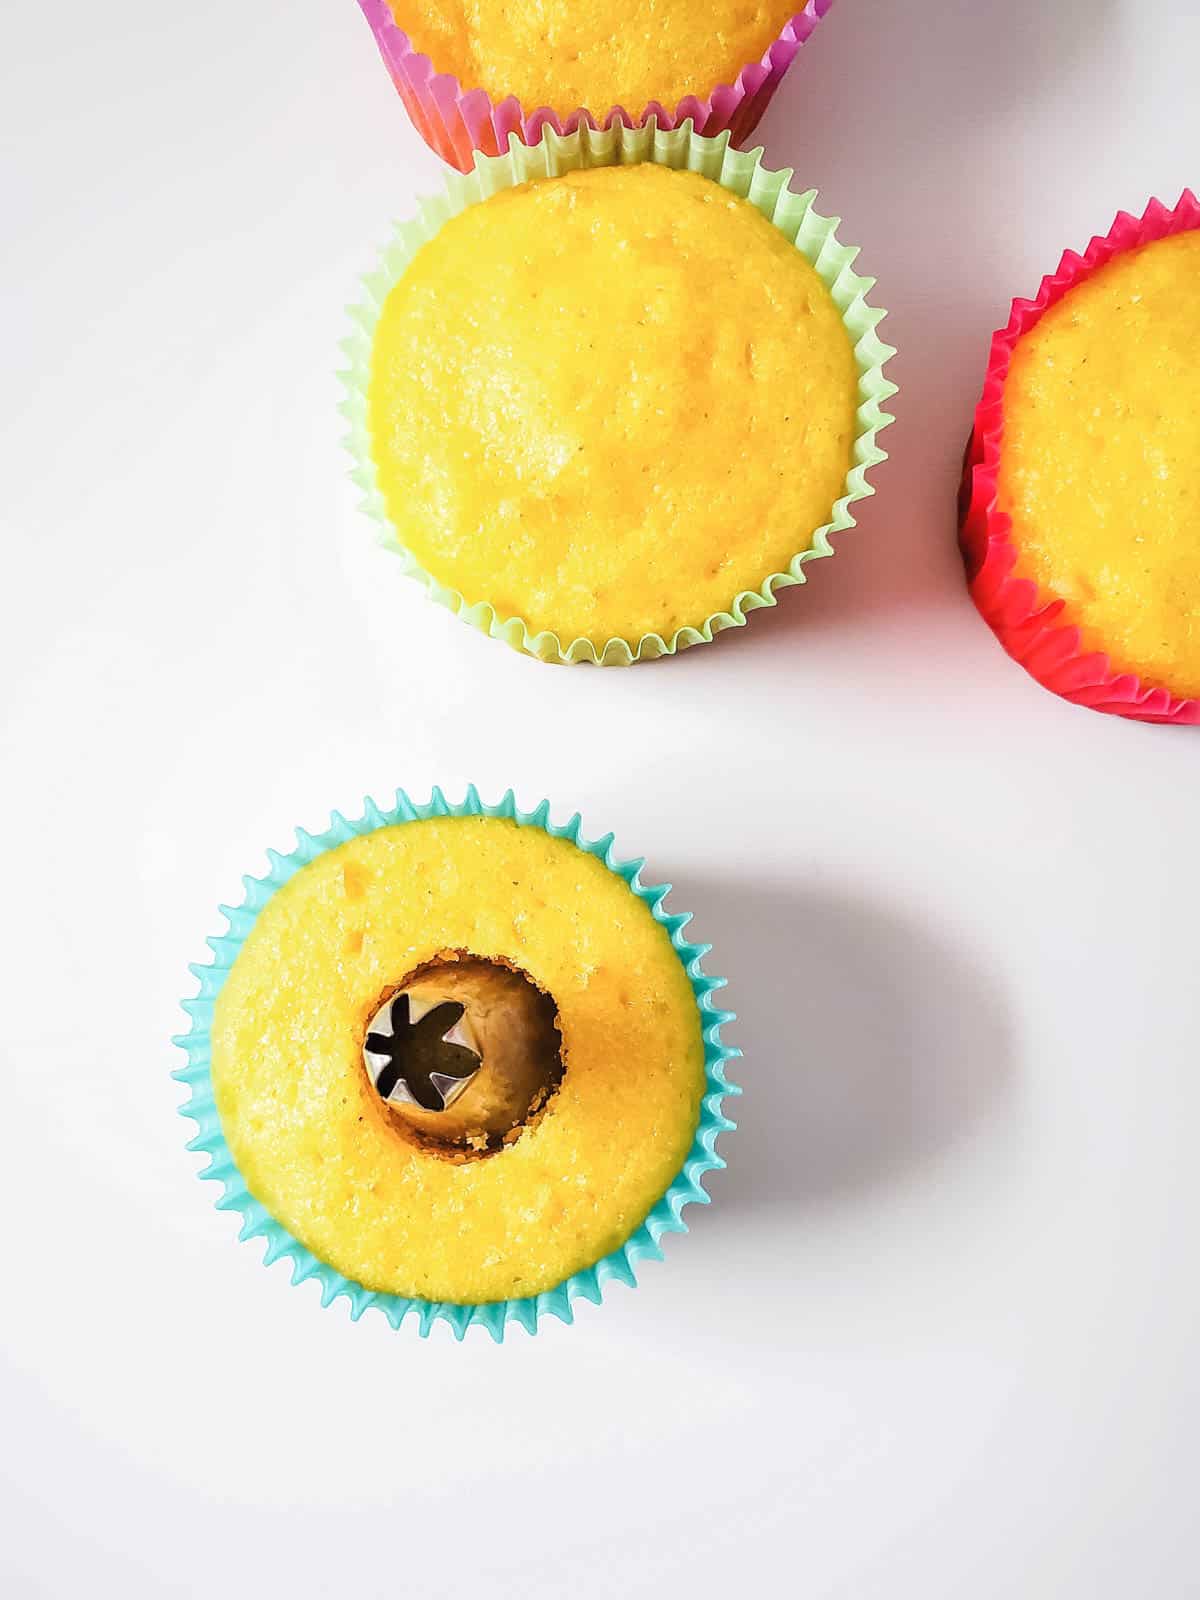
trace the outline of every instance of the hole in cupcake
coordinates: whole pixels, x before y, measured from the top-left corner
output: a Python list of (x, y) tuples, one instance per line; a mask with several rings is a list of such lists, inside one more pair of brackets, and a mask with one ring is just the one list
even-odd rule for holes
[(368, 1078), (395, 1123), (420, 1144), (456, 1160), (485, 1156), (510, 1144), (539, 1117), (562, 1080), (564, 1065), (555, 1002), (514, 964), (451, 951), (413, 970), (389, 991), (367, 1019), (361, 1052)]

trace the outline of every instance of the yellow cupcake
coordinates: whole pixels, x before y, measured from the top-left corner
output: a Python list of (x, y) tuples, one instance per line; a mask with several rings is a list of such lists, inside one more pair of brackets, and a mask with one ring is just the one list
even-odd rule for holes
[[(570, 841), (501, 818), (445, 817), (382, 827), (314, 858), (262, 908), (219, 993), (211, 1029), (211, 1077), (224, 1137), (251, 1194), (318, 1258), (369, 1289), (465, 1305), (537, 1295), (623, 1245), (678, 1174), (696, 1133), (706, 1078), (700, 1014), (690, 982), (665, 929), (623, 880)], [(443, 1052), (397, 1077), (400, 1038), (411, 1026)], [(552, 1048), (555, 1059), (538, 1087), (510, 1048), (515, 1034), (534, 1055)], [(439, 1127), (438, 1096), (447, 1100), (447, 1129)]]
[(588, 640), (600, 655), (609, 640), (665, 639), (721, 613), (809, 548), (848, 485), (859, 380), (851, 341), (830, 292), (801, 252), (752, 205), (699, 174), (644, 164), (579, 171), (501, 191), (455, 215), (417, 253), (388, 296), (374, 334), (366, 418), (378, 487), (400, 542), (439, 585), (561, 641)]
[(1200, 307), (1200, 231), (1179, 234), (1122, 254), (1067, 293), (1016, 345), (1004, 391), (998, 505), (1012, 519), (1012, 541), (1019, 555), (1014, 574), (1034, 580), (1043, 597), (1065, 602), (1064, 620), (1079, 625), (1083, 650), (1107, 652), (1115, 671), (1134, 673), (1146, 684), (1182, 696), (1200, 695)]
[(393, 16), (417, 50), (429, 57), (436, 71), (453, 74), (465, 89), (484, 89), (495, 102), (514, 94), (526, 107), (587, 108), (600, 115), (618, 104), (637, 114), (652, 100), (671, 109), (688, 94), (706, 96), (716, 85), (732, 83), (745, 66), (760, 59), (802, 5), (793, 0), (645, 0), (624, 6), (618, 16), (596, 0), (542, 0), (537, 6), (515, 6), (491, 0), (388, 0)]

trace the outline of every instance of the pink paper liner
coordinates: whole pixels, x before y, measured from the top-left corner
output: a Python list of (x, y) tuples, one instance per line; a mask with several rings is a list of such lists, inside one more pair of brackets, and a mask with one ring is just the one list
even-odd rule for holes
[(1150, 722), (1200, 724), (1200, 699), (1175, 697), (1168, 690), (1149, 686), (1135, 674), (1115, 672), (1106, 653), (1083, 653), (1079, 628), (1061, 620), (1066, 605), (1061, 599), (1047, 600), (1033, 581), (1012, 575), (1018, 555), (1011, 541), (1011, 519), (997, 507), (1003, 417), (1001, 400), (1013, 352), (1020, 338), (1071, 289), (1121, 253), (1168, 236), (1200, 227), (1200, 201), (1187, 189), (1171, 210), (1154, 198), (1140, 219), (1121, 211), (1106, 236), (1093, 238), (1082, 256), (1066, 250), (1056, 273), (1043, 279), (1037, 298), (1013, 300), (1008, 326), (994, 333), (983, 388), (965, 458), (959, 510), (960, 540), (972, 599), (1006, 651), (1046, 688), (1072, 702), (1102, 712)]
[[(471, 170), (476, 151), (489, 155), (505, 154), (512, 133), (527, 145), (536, 145), (546, 124), (567, 135), (584, 122), (595, 129), (598, 125), (591, 112), (580, 107), (563, 116), (546, 106), (529, 113), (513, 95), (496, 104), (483, 89), (465, 89), (453, 75), (437, 72), (428, 56), (418, 53), (394, 19), (387, 0), (359, 0), (388, 71), (413, 123), (428, 145), (448, 163), (464, 172)], [(790, 19), (760, 60), (746, 65), (733, 84), (714, 87), (705, 99), (689, 94), (672, 111), (651, 101), (635, 120), (623, 107), (612, 107), (599, 126), (607, 128), (617, 121), (634, 128), (654, 118), (660, 129), (671, 129), (691, 118), (696, 132), (712, 137), (729, 130), (735, 146), (751, 135), (796, 55), (834, 0), (811, 0)]]

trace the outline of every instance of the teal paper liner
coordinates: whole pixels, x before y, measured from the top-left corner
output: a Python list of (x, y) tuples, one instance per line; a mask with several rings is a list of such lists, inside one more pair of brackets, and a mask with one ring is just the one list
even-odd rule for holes
[[(354, 1322), (368, 1309), (380, 1310), (395, 1329), (414, 1311), (422, 1338), (442, 1319), (461, 1341), (471, 1324), (481, 1324), (498, 1343), (512, 1321), (535, 1334), (544, 1315), (572, 1324), (576, 1299), (600, 1303), (605, 1286), (614, 1279), (635, 1287), (637, 1262), (662, 1258), (661, 1238), (668, 1233), (689, 1231), (681, 1213), (687, 1204), (710, 1202), (700, 1179), (727, 1164), (714, 1148), (719, 1135), (736, 1126), (721, 1110), (724, 1097), (742, 1093), (725, 1077), (725, 1063), (742, 1053), (720, 1040), (720, 1030), (736, 1016), (715, 1006), (711, 997), (727, 980), (704, 974), (701, 962), (712, 946), (690, 943), (682, 934), (692, 914), (671, 914), (662, 909), (670, 884), (646, 885), (639, 880), (644, 858), (621, 862), (613, 854), (611, 833), (591, 842), (583, 838), (578, 812), (562, 827), (553, 824), (546, 799), (532, 812), (521, 812), (510, 789), (496, 806), (485, 805), (472, 784), (461, 803), (451, 803), (436, 786), (427, 805), (416, 804), (399, 789), (392, 808), (384, 810), (367, 797), (362, 817), (352, 823), (335, 810), (327, 830), (316, 835), (297, 828), (297, 849), (285, 855), (268, 849), (269, 872), (262, 878), (244, 876), (245, 895), (239, 907), (219, 907), (228, 925), (227, 933), (207, 939), (213, 959), (189, 966), (201, 986), (198, 995), (181, 1003), (192, 1022), (189, 1031), (172, 1040), (186, 1052), (189, 1063), (172, 1074), (191, 1090), (179, 1112), (195, 1122), (198, 1130), (186, 1147), (210, 1157), (198, 1176), (224, 1185), (216, 1207), (241, 1214), (240, 1240), (266, 1239), (265, 1266), (287, 1257), (292, 1263), (292, 1284), (315, 1278), (320, 1285), (323, 1307), (345, 1296)], [(320, 1261), (251, 1195), (224, 1139), (212, 1091), (210, 1031), (214, 1005), (226, 976), (264, 905), (300, 868), (330, 849), (382, 827), (445, 816), (506, 818), (570, 842), (600, 860), (640, 897), (667, 932), (690, 980), (702, 1020), (706, 1082), (696, 1136), (681, 1171), (622, 1247), (548, 1291), (521, 1299), (471, 1304), (428, 1301), (369, 1290)]]

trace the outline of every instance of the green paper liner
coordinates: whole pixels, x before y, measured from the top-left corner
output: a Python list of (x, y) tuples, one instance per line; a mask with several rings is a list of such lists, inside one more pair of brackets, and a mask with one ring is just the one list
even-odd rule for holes
[[(172, 1040), (187, 1053), (187, 1065), (172, 1074), (191, 1091), (179, 1111), (198, 1126), (187, 1147), (210, 1157), (198, 1176), (224, 1186), (216, 1207), (241, 1214), (240, 1240), (265, 1239), (265, 1266), (283, 1258), (291, 1262), (293, 1284), (316, 1280), (323, 1307), (345, 1297), (354, 1322), (370, 1309), (379, 1310), (396, 1329), (413, 1313), (424, 1338), (438, 1321), (446, 1321), (460, 1341), (473, 1324), (484, 1326), (498, 1343), (511, 1322), (534, 1334), (546, 1315), (572, 1324), (577, 1299), (599, 1303), (606, 1285), (615, 1280), (635, 1287), (637, 1264), (662, 1257), (661, 1240), (666, 1233), (689, 1231), (681, 1213), (691, 1203), (709, 1204), (702, 1177), (727, 1164), (714, 1148), (719, 1135), (736, 1127), (721, 1109), (724, 1098), (742, 1093), (726, 1079), (725, 1063), (742, 1053), (720, 1040), (721, 1027), (735, 1020), (734, 1013), (718, 1008), (711, 997), (727, 980), (705, 974), (701, 965), (711, 946), (689, 942), (683, 935), (692, 915), (668, 913), (663, 906), (670, 884), (646, 885), (640, 880), (643, 859), (621, 861), (614, 855), (612, 833), (590, 842), (583, 837), (578, 812), (562, 827), (551, 822), (548, 800), (529, 812), (521, 812), (510, 789), (496, 806), (485, 804), (472, 784), (461, 803), (448, 802), (438, 787), (427, 804), (414, 803), (401, 789), (386, 810), (367, 798), (362, 816), (353, 822), (334, 811), (329, 828), (316, 836), (297, 828), (297, 849), (285, 855), (268, 849), (269, 870), (263, 878), (244, 877), (245, 895), (239, 907), (219, 907), (228, 925), (226, 933), (207, 939), (212, 959), (188, 968), (199, 981), (199, 994), (181, 1003), (191, 1020), (190, 1030)], [(620, 1248), (537, 1296), (482, 1303), (435, 1302), (370, 1290), (324, 1263), (278, 1222), (250, 1192), (225, 1141), (212, 1090), (210, 1033), (215, 1001), (248, 933), (273, 893), (313, 859), (349, 840), (387, 826), (445, 816), (505, 818), (568, 841), (600, 860), (647, 904), (656, 921), (665, 928), (690, 981), (701, 1019), (706, 1081), (697, 1130), (685, 1162), (665, 1192)]]
[[(831, 536), (856, 525), (850, 506), (874, 493), (867, 472), (887, 458), (877, 436), (893, 419), (882, 406), (897, 391), (882, 370), (894, 352), (875, 332), (885, 312), (866, 303), (875, 281), (852, 270), (859, 248), (842, 244), (835, 234), (840, 219), (821, 216), (814, 208), (816, 190), (797, 194), (790, 189), (791, 169), (772, 170), (762, 166), (762, 149), (744, 152), (731, 148), (728, 132), (712, 140), (695, 133), (690, 121), (675, 129), (659, 130), (653, 120), (643, 127), (580, 128), (564, 137), (547, 125), (538, 144), (530, 148), (511, 136), (507, 156), (477, 157), (473, 172), (447, 174), (445, 193), (422, 204), (415, 219), (399, 225), (376, 270), (363, 279), (364, 299), (349, 311), (355, 328), (342, 345), (350, 364), (340, 375), (347, 393), (340, 409), (351, 425), (346, 442), (355, 464), (351, 474), (383, 545), (401, 556), (405, 571), (424, 585), (433, 599), (482, 632), (545, 661), (621, 665), (671, 655), (693, 644), (708, 643), (724, 629), (743, 626), (753, 610), (776, 604), (777, 591), (805, 582), (808, 563), (835, 554)], [(373, 336), (386, 297), (418, 251), (451, 217), (500, 190), (572, 170), (644, 161), (698, 172), (748, 200), (802, 252), (828, 288), (852, 341), (859, 374), (855, 440), (844, 493), (834, 503), (830, 520), (815, 530), (807, 547), (797, 551), (784, 570), (767, 575), (757, 589), (741, 591), (721, 610), (678, 629), (669, 640), (654, 632), (635, 638), (611, 637), (599, 650), (585, 637), (564, 643), (554, 631), (531, 632), (521, 617), (500, 615), (487, 600), (470, 600), (438, 580), (400, 543), (379, 489), (370, 443), (367, 402)]]

